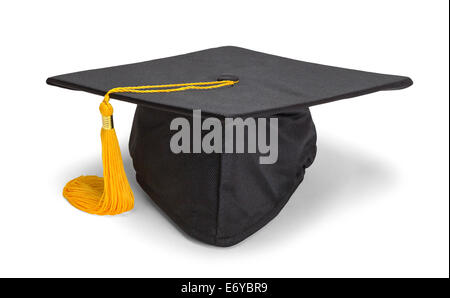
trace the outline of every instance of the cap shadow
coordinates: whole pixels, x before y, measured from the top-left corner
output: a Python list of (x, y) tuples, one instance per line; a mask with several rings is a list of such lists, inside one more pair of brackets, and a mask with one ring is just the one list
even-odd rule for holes
[[(367, 202), (376, 198), (375, 194), (385, 192), (394, 185), (396, 180), (395, 170), (386, 162), (364, 151), (358, 150), (340, 142), (320, 141), (318, 145), (318, 153), (312, 166), (306, 170), (305, 178), (294, 193), (287, 204), (275, 218), (259, 231), (242, 242), (227, 249), (251, 250), (283, 245), (287, 241), (291, 241), (293, 237), (301, 237), (302, 232), (322, 220), (326, 220), (326, 216), (352, 205)], [(135, 232), (149, 238), (153, 242), (169, 242), (167, 223), (192, 243), (213, 249), (225, 249), (208, 245), (194, 239), (184, 233), (149, 197), (142, 189), (136, 181), (132, 161), (128, 153), (123, 152), (124, 167), (135, 196), (135, 209), (126, 214), (117, 216), (127, 216), (122, 224), (127, 224)], [(98, 157), (94, 157), (91, 162), (83, 163), (83, 169), (94, 174), (102, 173), (102, 165)], [(123, 140), (122, 144), (126, 144), (128, 140)], [(69, 175), (58, 175), (63, 178)]]
[(306, 170), (305, 178), (278, 216), (261, 231), (242, 244), (256, 247), (264, 244), (265, 246), (280, 245), (286, 241), (291, 241), (292, 237), (300, 237), (303, 230), (311, 228), (314, 224), (327, 220), (327, 216), (354, 205), (370, 203), (370, 201), (379, 198), (381, 194), (394, 186), (396, 182), (396, 175), (395, 170), (389, 163), (366, 152), (339, 142), (323, 142), (319, 140), (317, 156), (312, 166)]

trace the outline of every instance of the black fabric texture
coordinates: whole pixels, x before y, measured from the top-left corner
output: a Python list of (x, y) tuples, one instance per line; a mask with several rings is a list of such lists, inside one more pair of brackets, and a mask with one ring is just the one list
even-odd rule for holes
[(314, 125), (308, 108), (300, 108), (291, 112), (271, 116), (278, 118), (278, 133), (279, 149), (278, 160), (275, 164), (265, 165), (259, 163), (259, 154), (249, 153), (173, 154), (170, 149), (170, 140), (175, 131), (170, 131), (170, 122), (179, 115), (171, 112), (161, 111), (138, 105), (136, 111), (129, 144), (129, 148), (136, 174), (137, 181), (155, 203), (187, 234), (206, 243), (219, 246), (228, 246), (236, 244), (252, 234), (262, 227), (278, 214), (303, 179), (306, 168), (312, 164), (316, 153), (316, 134)]
[(236, 86), (204, 91), (192, 91), (169, 93), (143, 94), (126, 93), (112, 94), (112, 98), (140, 104), (159, 109), (189, 114), (195, 109), (201, 109), (203, 114), (219, 117), (256, 116), (286, 112), (293, 108), (310, 106), (379, 91), (406, 88), (413, 83), (408, 77), (388, 75), (340, 68), (293, 60), (236, 47), (227, 46), (161, 59), (138, 63), (79, 72), (52, 77), (47, 80), (47, 84), (104, 95), (107, 91), (115, 87), (209, 81), (215, 81), (224, 74), (236, 76), (241, 80)]
[[(203, 242), (218, 246), (231, 246), (241, 241), (261, 228), (279, 213), (303, 179), (307, 168), (312, 164), (316, 153), (316, 132), (308, 107), (315, 105), (380, 91), (407, 88), (413, 81), (407, 77), (367, 72), (298, 61), (236, 47), (227, 46), (166, 58), (144, 62), (66, 74), (48, 78), (47, 83), (51, 85), (103, 95), (110, 89), (117, 87), (212, 81), (239, 77), (239, 83), (233, 86), (209, 90), (191, 90), (182, 92), (145, 94), (125, 93), (111, 94), (112, 98), (137, 104), (129, 145), (138, 183), (158, 206), (187, 234)], [(259, 153), (172, 153), (169, 142), (175, 131), (170, 131), (170, 122), (181, 114), (192, 122), (192, 110), (200, 110), (204, 117), (214, 116), (224, 123), (226, 117), (274, 117), (278, 119), (278, 161), (273, 164), (259, 164)]]

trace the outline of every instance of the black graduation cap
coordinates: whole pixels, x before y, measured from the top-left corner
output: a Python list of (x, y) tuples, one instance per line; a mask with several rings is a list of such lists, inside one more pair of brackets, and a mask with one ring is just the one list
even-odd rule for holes
[[(114, 214), (129, 210), (133, 207), (132, 195), (123, 170), (116, 140), (109, 135), (113, 130), (109, 97), (137, 104), (129, 145), (138, 183), (170, 218), (188, 234), (201, 241), (218, 246), (229, 246), (238, 243), (262, 227), (278, 214), (303, 179), (306, 168), (312, 164), (316, 153), (316, 132), (309, 110), (311, 106), (379, 91), (401, 89), (412, 85), (412, 80), (407, 77), (374, 73), (328, 66), (289, 59), (236, 47), (227, 46), (151, 61), (66, 74), (47, 79), (47, 84), (106, 96), (101, 106), (103, 118), (102, 141), (103, 145), (104, 179), (91, 176), (83, 176), (68, 182), (63, 195), (77, 208), (94, 214)], [(271, 154), (267, 146), (270, 136), (276, 136), (277, 146), (276, 160), (262, 162), (262, 156)], [(177, 128), (182, 128), (183, 124), (189, 124), (191, 134), (188, 144), (179, 145), (184, 140)], [(196, 141), (204, 142), (207, 137), (209, 146), (220, 141), (220, 146), (211, 146), (213, 151), (196, 146)], [(240, 145), (237, 124), (244, 124), (244, 144), (237, 150)], [(212, 135), (211, 131), (200, 126), (208, 119), (207, 129), (219, 127), (220, 133)], [(180, 146), (174, 151), (173, 145)], [(258, 134), (254, 139), (251, 133)], [(244, 121), (233, 121), (240, 118)]]

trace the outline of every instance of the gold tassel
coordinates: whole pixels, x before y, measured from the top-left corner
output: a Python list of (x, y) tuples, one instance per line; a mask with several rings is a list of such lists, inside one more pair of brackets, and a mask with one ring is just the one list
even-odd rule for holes
[(112, 121), (113, 108), (107, 101), (103, 101), (100, 106), (100, 111), (102, 115), (103, 126), (101, 130), (102, 153), (103, 169), (103, 178), (95, 176), (81, 176), (68, 182), (63, 191), (63, 196), (75, 207), (88, 213), (100, 215), (114, 215), (129, 211), (134, 208), (134, 197), (125, 173), (119, 145)]
[(68, 182), (64, 188), (63, 195), (73, 206), (88, 213), (100, 215), (114, 215), (129, 211), (134, 208), (134, 197), (125, 173), (119, 145), (113, 125), (113, 109), (109, 102), (111, 93), (161, 93), (176, 92), (188, 90), (205, 90), (219, 88), (227, 86), (233, 86), (240, 81), (223, 80), (219, 81), (175, 84), (122, 87), (113, 88), (106, 93), (100, 107), (103, 125), (101, 131), (103, 170), (103, 178), (95, 176), (81, 176)]

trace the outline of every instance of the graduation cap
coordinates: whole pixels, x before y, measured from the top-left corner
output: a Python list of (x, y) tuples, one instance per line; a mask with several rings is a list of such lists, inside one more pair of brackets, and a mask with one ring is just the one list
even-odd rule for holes
[(228, 246), (236, 244), (260, 229), (279, 213), (303, 179), (306, 168), (312, 164), (316, 154), (316, 133), (309, 109), (310, 106), (362, 95), (378, 91), (401, 89), (412, 85), (412, 80), (406, 77), (359, 71), (293, 60), (241, 48), (227, 46), (139, 63), (78, 72), (47, 78), (48, 84), (105, 96), (100, 106), (103, 124), (101, 131), (103, 170), (104, 177), (82, 176), (68, 182), (63, 191), (64, 197), (78, 209), (94, 214), (111, 215), (125, 212), (133, 209), (134, 197), (126, 177), (112, 119), (111, 98), (137, 104), (129, 145), (138, 183), (156, 204), (185, 232), (198, 240), (217, 246)]

